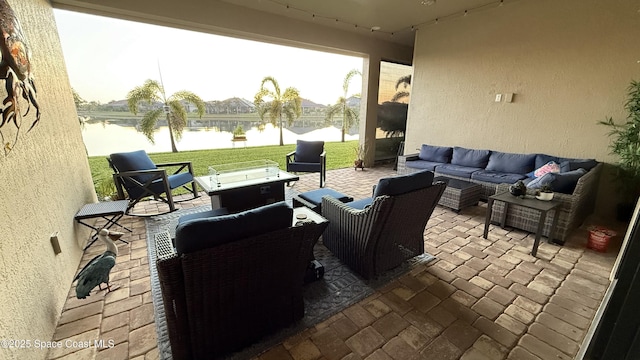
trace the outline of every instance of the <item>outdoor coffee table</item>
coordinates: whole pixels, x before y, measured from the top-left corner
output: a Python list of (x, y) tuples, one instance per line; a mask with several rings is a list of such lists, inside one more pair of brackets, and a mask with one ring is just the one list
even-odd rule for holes
[(206, 176), (194, 177), (195, 182), (211, 197), (212, 210), (224, 207), (230, 212), (238, 212), (284, 200), (285, 183), (299, 180), (298, 176), (278, 169), (278, 164), (267, 160), (230, 164), (224, 164), (209, 168), (210, 175)]
[(494, 201), (501, 201), (506, 205), (500, 221), (500, 226), (504, 228), (509, 205), (519, 205), (539, 212), (538, 224), (532, 251), (531, 256), (536, 256), (546, 218), (549, 211), (554, 210), (554, 215), (549, 232), (548, 242), (552, 242), (552, 239), (559, 215), (559, 207), (561, 203), (553, 200), (547, 201), (538, 200), (533, 197), (527, 197), (523, 198), (515, 196), (506, 191), (498, 194), (493, 195), (488, 198), (486, 218), (483, 237), (486, 239), (488, 235), (488, 230), (491, 220)]
[(474, 206), (478, 204), (482, 190), (482, 186), (478, 184), (463, 180), (450, 178), (440, 176), (433, 179), (434, 182), (441, 181), (445, 182), (447, 186), (440, 199), (438, 204), (452, 209), (458, 212), (462, 209), (470, 206)]

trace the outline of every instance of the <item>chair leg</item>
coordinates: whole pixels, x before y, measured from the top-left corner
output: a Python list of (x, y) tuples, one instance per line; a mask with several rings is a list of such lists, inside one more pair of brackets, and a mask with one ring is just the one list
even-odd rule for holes
[(194, 198), (199, 197), (199, 194), (198, 194), (195, 181), (192, 181), (191, 186), (192, 186), (192, 190)]

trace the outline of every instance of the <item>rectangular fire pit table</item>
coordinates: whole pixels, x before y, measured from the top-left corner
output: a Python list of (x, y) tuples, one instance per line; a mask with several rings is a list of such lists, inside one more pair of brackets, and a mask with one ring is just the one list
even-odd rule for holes
[(482, 189), (481, 185), (467, 181), (440, 176), (433, 179), (434, 183), (441, 180), (447, 184), (446, 188), (438, 203), (438, 204), (452, 209), (458, 212), (464, 208), (477, 205), (479, 201)]
[(219, 165), (209, 168), (210, 175), (206, 176), (194, 177), (195, 182), (211, 197), (212, 210), (224, 207), (231, 212), (239, 212), (271, 203), (284, 200), (284, 183), (300, 180), (298, 176), (278, 169), (278, 164), (267, 160), (240, 163)]
[(504, 228), (509, 205), (519, 205), (539, 212), (538, 225), (531, 255), (536, 256), (546, 218), (549, 211), (554, 210), (554, 215), (549, 232), (548, 242), (552, 242), (553, 233), (554, 233), (559, 214), (559, 208), (561, 203), (553, 200), (549, 201), (538, 200), (533, 197), (527, 197), (523, 198), (515, 196), (506, 191), (498, 194), (493, 195), (488, 198), (486, 218), (483, 237), (486, 239), (488, 235), (488, 230), (491, 220), (494, 201), (499, 201), (503, 202), (505, 207), (500, 220), (500, 226)]

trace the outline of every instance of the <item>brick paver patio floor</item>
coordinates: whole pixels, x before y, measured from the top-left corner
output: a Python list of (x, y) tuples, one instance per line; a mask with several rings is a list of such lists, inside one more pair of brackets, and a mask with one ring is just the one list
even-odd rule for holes
[[(572, 359), (576, 354), (609, 283), (608, 277), (619, 248), (619, 240), (605, 254), (586, 249), (587, 231), (579, 228), (563, 247), (542, 242), (538, 251), (538, 258), (530, 257), (533, 235), (522, 231), (491, 226), (488, 239), (482, 239), (486, 203), (457, 212), (438, 206), (425, 229), (425, 250), (438, 259), (418, 268), (392, 282), (369, 297), (319, 324), (292, 337), (261, 355), (260, 360), (373, 359)], [(129, 244), (118, 242), (119, 254), (111, 279), (121, 288), (110, 293), (100, 292), (82, 300), (75, 299), (75, 287), (71, 288), (53, 338), (57, 341), (113, 340), (111, 348), (63, 348), (49, 350), (48, 359), (158, 359), (158, 354), (148, 264), (144, 219), (126, 216), (121, 222), (135, 232), (124, 235)], [(342, 169), (327, 172), (327, 186), (359, 199), (368, 196), (379, 178), (396, 174), (389, 166), (364, 170)], [(292, 187), (301, 192), (317, 188), (318, 174), (306, 174)], [(95, 255), (104, 251), (104, 245), (97, 242), (85, 254), (79, 268)], [(194, 200), (177, 204), (178, 208), (192, 207), (210, 203), (206, 194)], [(157, 212), (157, 202), (145, 202), (148, 212)], [(624, 234), (624, 224), (604, 224)]]

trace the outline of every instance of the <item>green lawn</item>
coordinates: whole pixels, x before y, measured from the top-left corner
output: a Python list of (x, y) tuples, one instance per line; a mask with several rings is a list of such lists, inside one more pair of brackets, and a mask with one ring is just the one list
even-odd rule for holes
[[(267, 146), (242, 148), (187, 151), (176, 153), (149, 153), (152, 160), (157, 163), (161, 163), (191, 161), (193, 166), (195, 175), (200, 176), (208, 174), (208, 167), (213, 165), (248, 161), (255, 160), (268, 159), (279, 163), (281, 169), (286, 169), (285, 160), (285, 154), (295, 150), (295, 145), (285, 145), (283, 146)], [(343, 142), (325, 142), (325, 150), (327, 154), (327, 169), (335, 169), (353, 166), (355, 153), (354, 149), (358, 144), (358, 140)], [(109, 167), (105, 156), (94, 156), (88, 158), (91, 171), (97, 194), (101, 198), (114, 191), (112, 180), (112, 171)]]

